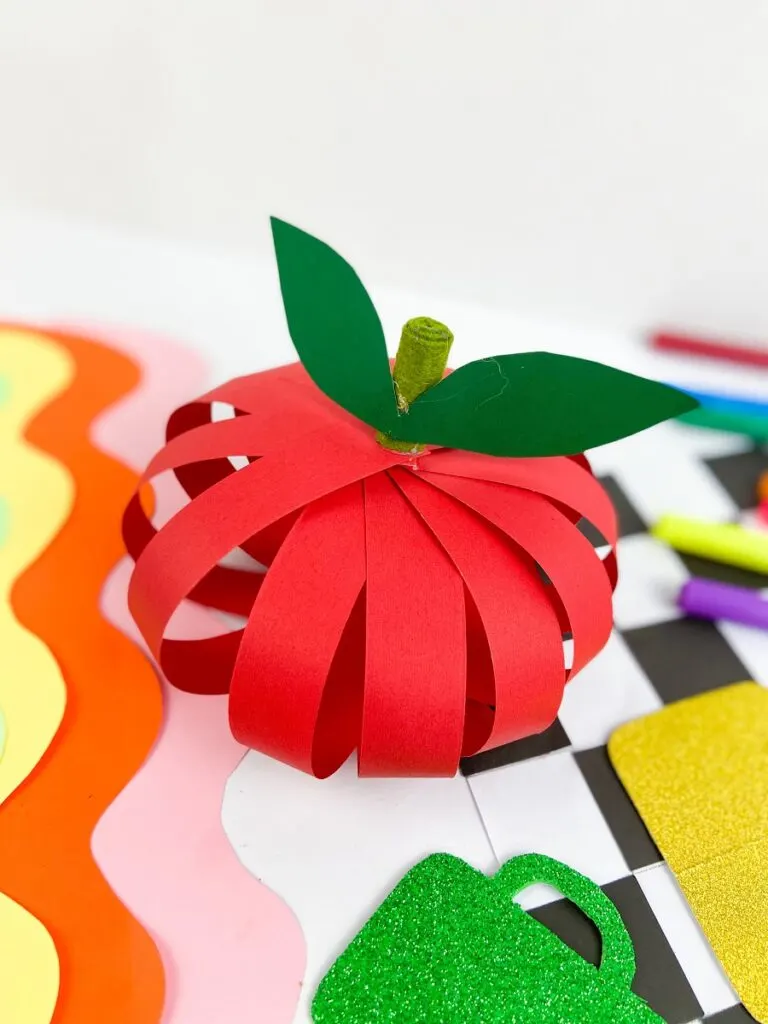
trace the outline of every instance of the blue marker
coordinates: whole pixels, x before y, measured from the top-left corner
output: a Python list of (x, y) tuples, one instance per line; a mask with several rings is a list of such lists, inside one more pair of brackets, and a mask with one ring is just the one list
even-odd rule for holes
[(673, 386), (683, 391), (700, 402), (701, 406), (715, 411), (729, 414), (768, 417), (768, 400), (764, 401), (743, 398), (732, 395), (725, 395), (707, 391), (690, 388), (676, 384), (670, 386)]

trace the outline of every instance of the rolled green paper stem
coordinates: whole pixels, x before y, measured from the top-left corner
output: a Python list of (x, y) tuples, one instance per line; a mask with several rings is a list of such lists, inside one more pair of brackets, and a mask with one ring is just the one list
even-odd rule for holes
[[(411, 403), (429, 388), (441, 381), (445, 371), (454, 335), (445, 325), (429, 317), (417, 317), (408, 321), (403, 328), (394, 366), (393, 376), (397, 405), (401, 414), (406, 414)], [(379, 430), (376, 435), (377, 441), (385, 447), (398, 452), (415, 453), (422, 452), (426, 446), (422, 443), (397, 441)]]

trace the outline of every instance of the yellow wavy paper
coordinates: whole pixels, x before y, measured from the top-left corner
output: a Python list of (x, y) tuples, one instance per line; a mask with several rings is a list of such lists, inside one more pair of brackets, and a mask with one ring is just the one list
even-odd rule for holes
[(620, 778), (678, 882), (702, 928), (744, 1005), (758, 1022), (768, 1022), (768, 691), (749, 681), (695, 696), (620, 727), (609, 740), (608, 753)]
[[(0, 330), (0, 372), (7, 382), (7, 392), (0, 406), (0, 481), (7, 517), (7, 535), (0, 549), (0, 705), (5, 719), (6, 743), (0, 766), (0, 804), (24, 781), (44, 754), (62, 721), (66, 702), (66, 688), (59, 666), (44, 643), (18, 623), (10, 603), (14, 581), (35, 561), (63, 525), (71, 509), (74, 495), (72, 479), (62, 465), (23, 440), (24, 426), (74, 378), (74, 364), (67, 352), (41, 336), (28, 331)], [(59, 987), (59, 964), (54, 944), (43, 925), (16, 903), (0, 893), (0, 1021), (16, 1024), (48, 1024), (53, 1014)], [(0, 837), (2, 833), (2, 812), (0, 808)]]
[(59, 986), (59, 966), (57, 953), (50, 935), (39, 921), (11, 899), (0, 893), (0, 1019), (6, 1024), (49, 1024), (54, 1012)]
[(67, 691), (58, 665), (43, 641), (18, 624), (9, 599), (15, 579), (40, 555), (64, 523), (73, 505), (73, 484), (67, 470), (49, 456), (30, 445), (22, 438), (25, 425), (56, 395), (65, 389), (73, 377), (74, 367), (68, 353), (43, 337), (29, 332), (0, 330), (0, 373), (9, 380), (9, 394), (0, 407), (0, 488), (7, 504), (8, 536), (0, 551), (0, 656), (3, 668), (0, 677), (0, 706), (3, 710), (7, 733), (6, 749), (0, 765), (0, 804), (26, 778), (47, 748), (63, 717)]

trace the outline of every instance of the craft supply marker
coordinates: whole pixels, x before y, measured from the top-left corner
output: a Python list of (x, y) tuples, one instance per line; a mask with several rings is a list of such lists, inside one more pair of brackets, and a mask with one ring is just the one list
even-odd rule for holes
[(700, 405), (707, 408), (729, 413), (768, 417), (768, 402), (752, 398), (750, 399), (736, 395), (728, 395), (689, 387), (675, 383), (667, 382), (671, 386), (683, 391), (698, 401)]
[(742, 364), (768, 368), (768, 348), (735, 344), (729, 342), (698, 338), (672, 332), (658, 332), (652, 335), (650, 342), (653, 348), (664, 351), (675, 352)]
[(751, 415), (746, 413), (732, 412), (702, 405), (677, 417), (678, 421), (696, 427), (744, 435), (756, 441), (761, 442), (768, 440), (768, 415)]
[(736, 524), (719, 524), (670, 515), (661, 518), (651, 531), (654, 536), (667, 543), (678, 551), (768, 574), (768, 534), (746, 529)]
[(768, 602), (758, 591), (709, 579), (693, 578), (682, 587), (678, 597), (678, 606), (689, 615), (710, 620), (727, 620), (761, 628), (768, 629)]
[(763, 472), (758, 479), (757, 492), (758, 498), (760, 502), (768, 502), (768, 472)]

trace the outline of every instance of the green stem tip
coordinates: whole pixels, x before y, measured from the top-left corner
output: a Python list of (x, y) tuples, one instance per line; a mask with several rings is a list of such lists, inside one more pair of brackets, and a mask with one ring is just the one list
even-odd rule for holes
[[(393, 372), (393, 379), (398, 408), (404, 415), (413, 401), (443, 378), (453, 340), (453, 334), (445, 325), (429, 317), (416, 317), (408, 321), (403, 327)], [(386, 433), (379, 431), (376, 436), (378, 442), (391, 450), (407, 453), (417, 453), (424, 450), (425, 445), (418, 442), (406, 442), (393, 439)]]

